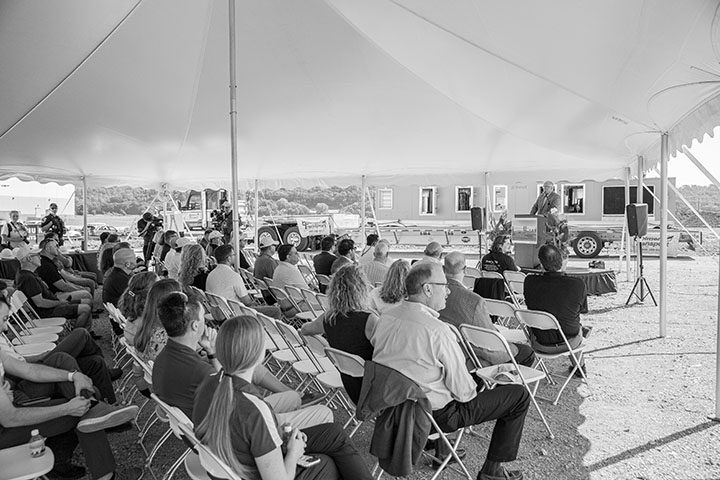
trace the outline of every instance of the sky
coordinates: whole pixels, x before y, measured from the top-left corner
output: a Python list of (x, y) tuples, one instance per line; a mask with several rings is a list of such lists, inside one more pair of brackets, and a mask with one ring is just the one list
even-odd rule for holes
[[(706, 167), (714, 177), (720, 180), (720, 127), (714, 128), (714, 138), (705, 135), (702, 144), (695, 141), (689, 149), (694, 156)], [(699, 169), (683, 154), (679, 153), (675, 158), (671, 157), (668, 166), (668, 173), (669, 177), (676, 177), (676, 186), (687, 185), (708, 185), (711, 183)]]

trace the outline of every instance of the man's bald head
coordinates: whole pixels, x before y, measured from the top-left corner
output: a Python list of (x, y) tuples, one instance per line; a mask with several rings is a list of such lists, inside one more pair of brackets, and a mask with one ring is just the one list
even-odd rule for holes
[(464, 254), (460, 252), (454, 251), (446, 255), (443, 268), (446, 275), (447, 276), (465, 275), (464, 274), (466, 266), (466, 258)]
[(433, 241), (428, 244), (423, 253), (427, 256), (436, 258), (440, 259), (443, 251), (442, 246), (437, 242)]
[(121, 248), (113, 254), (113, 262), (114, 266), (122, 269), (128, 271), (132, 271), (136, 266), (136, 259), (135, 254), (132, 249), (125, 248)]
[(389, 251), (389, 245), (385, 242), (379, 242), (375, 245), (373, 254), (375, 259), (383, 260), (387, 258)]

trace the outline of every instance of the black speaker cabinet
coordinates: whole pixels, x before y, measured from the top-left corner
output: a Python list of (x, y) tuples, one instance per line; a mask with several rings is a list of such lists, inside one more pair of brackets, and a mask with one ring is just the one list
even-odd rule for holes
[(629, 235), (632, 237), (643, 237), (647, 234), (648, 222), (648, 204), (640, 203), (642, 204), (630, 204), (626, 206), (626, 212)]
[(485, 231), (487, 223), (486, 210), (484, 207), (471, 207), (471, 222), (472, 230)]

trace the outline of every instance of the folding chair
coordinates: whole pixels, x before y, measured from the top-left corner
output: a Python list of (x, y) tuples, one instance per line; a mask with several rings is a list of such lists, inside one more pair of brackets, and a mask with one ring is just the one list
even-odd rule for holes
[(232, 313), (224, 298), (218, 295), (213, 294), (209, 292), (204, 292), (207, 299), (213, 321), (219, 324), (232, 317)]
[(270, 338), (277, 347), (277, 349), (273, 351), (266, 357), (265, 363), (269, 362), (270, 359), (274, 360), (279, 367), (279, 371), (275, 374), (280, 381), (292, 370), (292, 364), (302, 360), (307, 360), (308, 356), (303, 350), (301, 345), (290, 343), (280, 330), (280, 326), (283, 322), (277, 321), (269, 317), (258, 312), (257, 319), (260, 320)]
[[(350, 377), (361, 378), (364, 376), (364, 366), (365, 362), (361, 357), (327, 346), (325, 349), (325, 353), (339, 372)], [(351, 423), (355, 424), (349, 436), (352, 437), (357, 431), (363, 422), (356, 417), (356, 408), (347, 395), (343, 390), (337, 389), (338, 394), (342, 396), (341, 403), (351, 416), (342, 428), (347, 428)], [(340, 385), (342, 388), (342, 381), (340, 378)]]
[(39, 478), (46, 479), (46, 475), (54, 466), (54, 455), (51, 449), (46, 445), (44, 454), (39, 457), (32, 457), (27, 444), (22, 444), (17, 446), (0, 450), (0, 464), (3, 468), (0, 472), (0, 479), (5, 480), (30, 480)]
[(307, 265), (300, 263), (299, 262), (297, 266), (300, 271), (309, 287), (319, 290), (319, 284), (316, 276), (313, 270)]
[(524, 283), (526, 275), (524, 273), (512, 270), (507, 270), (503, 272), (509, 295), (517, 308), (521, 308), (525, 305), (524, 294)]
[(472, 290), (473, 288), (477, 277), (470, 276), (466, 274), (463, 278), (463, 285), (468, 289)]
[(42, 334), (47, 334), (47, 333), (60, 335), (66, 332), (66, 327), (62, 325), (34, 326), (27, 321), (23, 319), (18, 310), (21, 308), (18, 304), (18, 302), (13, 303), (11, 302), (8, 321), (14, 323), (21, 335)]
[(231, 480), (244, 480), (236, 473), (206, 446), (201, 443), (194, 434), (192, 424), (182, 423), (176, 424), (182, 435), (198, 453), (197, 455), (190, 454), (185, 457), (184, 463), (186, 471), (193, 480), (211, 480), (208, 472), (212, 474), (214, 478), (221, 478)]
[(481, 272), (478, 268), (472, 267), (466, 267), (465, 274), (465, 276), (468, 276), (474, 278), (478, 278), (481, 276)]
[(316, 317), (324, 313), (324, 309), (317, 296), (321, 294), (305, 289), (300, 289), (300, 290), (305, 301), (315, 315)]
[(69, 330), (71, 329), (68, 321), (65, 317), (59, 317), (41, 318), (34, 309), (23, 292), (19, 290), (16, 290), (10, 299), (11, 304), (16, 310), (32, 327), (63, 326)]
[(315, 312), (312, 307), (305, 299), (300, 288), (290, 285), (285, 285), (285, 291), (290, 299), (299, 311), (295, 316), (295, 317), (305, 322), (312, 321), (318, 316)]
[(284, 316), (295, 326), (300, 326), (307, 321), (299, 319), (295, 320), (297, 314), (300, 313), (300, 307), (298, 307), (283, 289), (273, 286), (269, 286), (270, 291), (277, 301), (280, 308)]
[(4, 333), (0, 333), (0, 350), (3, 350), (14, 353), (20, 356), (30, 363), (36, 362), (42, 359), (57, 346), (53, 343), (48, 342), (44, 343), (13, 345)]
[(312, 349), (308, 348), (304, 339), (295, 328), (282, 322), (276, 322), (276, 326), (285, 339), (287, 346), (297, 354), (298, 358), (296, 362), (292, 362), (291, 368), (301, 380), (301, 384), (295, 389), (302, 393), (311, 385), (314, 383), (318, 390), (325, 394), (327, 393), (320, 383), (319, 385), (315, 380), (318, 375), (335, 369), (331, 361), (326, 358), (319, 358), (313, 353)]
[(181, 466), (189, 455), (195, 455), (195, 462), (199, 464), (199, 459), (197, 459), (197, 452), (193, 452), (193, 446), (183, 435), (178, 424), (182, 423), (192, 425), (191, 421), (179, 408), (171, 406), (160, 399), (154, 393), (150, 396), (156, 405), (156, 409), (160, 410), (167, 420), (169, 425), (170, 430), (174, 436), (182, 441), (186, 447), (184, 451), (167, 470), (161, 480), (168, 480), (173, 477), (178, 468)]
[[(470, 357), (475, 367), (474, 374), (481, 378), (490, 390), (497, 385), (509, 384), (513, 383), (522, 385), (526, 389), (548, 432), (550, 439), (555, 437), (536, 400), (536, 394), (540, 381), (546, 378), (545, 371), (517, 364), (509, 345), (503, 336), (497, 331), (467, 324), (462, 324), (459, 331), (469, 346), (482, 348), (491, 352), (506, 354), (511, 360), (502, 365), (496, 365), (483, 367), (474, 350), (470, 348)], [(497, 374), (509, 370), (516, 373), (517, 380), (498, 380)], [(530, 384), (534, 384), (534, 388), (530, 388)]]
[(543, 330), (557, 330), (567, 348), (567, 351), (558, 353), (546, 353), (533, 349), (538, 360), (538, 366), (544, 371), (550, 383), (555, 384), (544, 360), (558, 358), (567, 355), (571, 359), (573, 366), (558, 393), (554, 401), (552, 401), (553, 405), (557, 405), (559, 399), (569, 382), (574, 376), (575, 372), (579, 370), (584, 382), (589, 386), (584, 370), (578, 367), (582, 364), (585, 346), (583, 342), (578, 347), (572, 348), (567, 338), (563, 332), (557, 319), (550, 313), (539, 311), (517, 309), (515, 312), (516, 319), (520, 322), (527, 328), (533, 328)]
[(322, 293), (326, 292), (330, 282), (330, 277), (326, 275), (320, 274), (316, 274), (316, 277), (318, 281), (320, 287), (323, 287), (320, 289), (321, 293)]
[(329, 303), (329, 299), (327, 295), (325, 294), (321, 294), (321, 293), (316, 295), (316, 297), (324, 312), (328, 312), (330, 307)]
[(249, 316), (256, 317), (257, 311), (247, 306), (236, 300), (226, 299), (226, 302), (233, 316)]
[(493, 299), (484, 299), (489, 315), (497, 317), (496, 323), (510, 329), (521, 328), (516, 319), (514, 313), (516, 307), (512, 304), (506, 301)]

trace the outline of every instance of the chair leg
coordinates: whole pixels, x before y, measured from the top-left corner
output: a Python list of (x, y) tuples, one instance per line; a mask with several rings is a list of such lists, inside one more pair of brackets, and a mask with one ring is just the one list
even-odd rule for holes
[(177, 470), (183, 463), (185, 459), (190, 453), (192, 450), (188, 448), (170, 467), (166, 473), (162, 478), (162, 480), (169, 480), (173, 477)]
[[(534, 404), (535, 408), (540, 416), (542, 421), (543, 422), (548, 433), (549, 439), (554, 439), (555, 437), (547, 421), (536, 400), (534, 391), (533, 393), (530, 389), (526, 384), (525, 386), (530, 394), (533, 405)], [(538, 381), (535, 385), (535, 392), (537, 389)]]
[(436, 480), (441, 474), (449, 462), (451, 458), (454, 458), (458, 465), (462, 470), (462, 472), (468, 480), (472, 480), (472, 478), (464, 464), (458, 456), (456, 451), (459, 445), (463, 435), (463, 429), (460, 429), (457, 437), (453, 443), (451, 444), (446, 435), (440, 434), (438, 440), (442, 440), (450, 450), (450, 454), (442, 460), (441, 464), (431, 479), (432, 480)]

